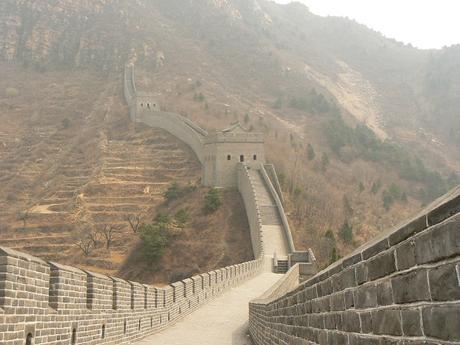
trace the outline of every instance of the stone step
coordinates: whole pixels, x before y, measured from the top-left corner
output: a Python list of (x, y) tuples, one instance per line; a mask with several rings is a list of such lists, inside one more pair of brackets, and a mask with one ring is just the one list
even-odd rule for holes
[(260, 206), (261, 205), (274, 205), (274, 201), (269, 193), (268, 189), (265, 185), (265, 183), (261, 174), (258, 170), (250, 169), (249, 172), (250, 177), (257, 196), (257, 200)]
[(260, 208), (262, 220), (262, 224), (265, 225), (281, 225), (281, 218), (279, 214), (278, 210), (276, 206), (261, 206)]

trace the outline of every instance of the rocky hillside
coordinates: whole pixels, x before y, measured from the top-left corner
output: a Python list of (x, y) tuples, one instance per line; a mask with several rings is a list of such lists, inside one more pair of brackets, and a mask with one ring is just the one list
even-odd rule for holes
[[(422, 51), (383, 37), (378, 33), (347, 19), (315, 16), (299, 3), (281, 6), (266, 0), (96, 0), (57, 0), (52, 2), (7, 0), (0, 3), (0, 59), (16, 66), (11, 79), (2, 80), (6, 98), (3, 102), (12, 103), (16, 88), (22, 95), (27, 73), (38, 73), (43, 80), (53, 75), (57, 87), (43, 90), (43, 98), (60, 105), (53, 120), (64, 121), (72, 110), (88, 115), (86, 107), (72, 108), (71, 100), (83, 97), (90, 100), (98, 95), (92, 92), (88, 95), (76, 92), (86, 84), (95, 82), (105, 91), (98, 96), (98, 106), (122, 114), (125, 110), (115, 83), (126, 60), (136, 62), (140, 87), (157, 94), (163, 108), (180, 112), (209, 129), (221, 128), (237, 120), (266, 133), (268, 158), (277, 165), (285, 190), (296, 242), (299, 247), (313, 246), (323, 263), (345, 252), (382, 230), (393, 225), (457, 183), (460, 170), (460, 124), (458, 116), (460, 76), (458, 46), (438, 51)], [(131, 136), (126, 132), (119, 132), (114, 138), (98, 144), (106, 163), (99, 169), (108, 181), (139, 179), (122, 150), (144, 144), (147, 136)], [(99, 214), (102, 220), (109, 210), (117, 210), (119, 202), (109, 189), (102, 192), (90, 183), (85, 197), (77, 202), (86, 202), (81, 214)], [(71, 161), (70, 170), (89, 168), (98, 157), (80, 155)], [(70, 193), (77, 189), (82, 173), (72, 177), (61, 192)], [(61, 90), (70, 91), (68, 104), (59, 101)], [(6, 145), (16, 140), (14, 134), (6, 133), (2, 137)], [(149, 161), (158, 143), (152, 143), (152, 153), (142, 152), (142, 159)], [(36, 157), (34, 152), (12, 160), (24, 165), (27, 157)], [(43, 135), (52, 147), (58, 138), (48, 133)], [(16, 111), (23, 114), (30, 109), (22, 104)], [(93, 198), (101, 196), (108, 202), (103, 205)], [(16, 122), (13, 127), (20, 132), (24, 124)], [(13, 122), (10, 111), (1, 114)], [(41, 192), (32, 190), (24, 200)], [(45, 121), (43, 115), (37, 115), (35, 121)], [(3, 194), (15, 193), (13, 187)], [(51, 198), (48, 205), (60, 201)]]
[[(163, 195), (173, 182), (183, 186), (199, 186), (201, 170), (197, 159), (188, 147), (164, 131), (135, 126), (130, 121), (121, 96), (121, 75), (113, 79), (97, 76), (88, 72), (38, 72), (0, 63), (1, 74), (0, 89), (6, 91), (0, 95), (2, 126), (0, 132), (0, 244), (58, 262), (78, 265), (84, 268), (148, 282), (164, 283), (197, 273), (252, 259), (248, 227), (240, 197), (236, 191), (230, 191), (224, 195), (223, 206), (216, 215), (205, 216), (202, 211), (206, 189), (198, 188), (173, 207), (166, 207)], [(139, 223), (150, 223), (159, 212), (175, 214), (183, 209), (190, 215), (182, 228), (172, 239), (165, 255), (155, 268), (140, 266), (135, 256), (139, 241), (135, 226)], [(110, 237), (109, 246), (106, 235)]]

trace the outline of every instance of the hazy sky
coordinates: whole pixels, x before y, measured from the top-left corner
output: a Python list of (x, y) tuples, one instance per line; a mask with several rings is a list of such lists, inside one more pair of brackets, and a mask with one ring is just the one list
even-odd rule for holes
[[(422, 48), (438, 48), (460, 43), (460, 0), (454, 0), (298, 0), (308, 6), (313, 13), (320, 15), (346, 16), (378, 31), (388, 37)], [(273, 0), (280, 3), (288, 3), (292, 0)]]

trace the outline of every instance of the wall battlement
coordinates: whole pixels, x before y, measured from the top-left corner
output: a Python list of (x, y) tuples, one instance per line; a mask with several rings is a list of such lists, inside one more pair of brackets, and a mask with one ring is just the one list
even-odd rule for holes
[(388, 344), (405, 345), (447, 345), (460, 344), (460, 186), (437, 201), (407, 223), (383, 235), (299, 285), (299, 281), (296, 277), (296, 265), (286, 276), (280, 286), (250, 303), (250, 331), (255, 345), (290, 344), (305, 344), (384, 345)]
[(174, 323), (225, 291), (251, 278), (259, 273), (262, 267), (262, 260), (256, 260), (194, 276), (162, 288), (145, 285), (45, 261), (35, 257), (9, 249), (0, 247), (0, 345), (24, 344), (29, 333), (36, 344), (127, 344), (163, 329)]

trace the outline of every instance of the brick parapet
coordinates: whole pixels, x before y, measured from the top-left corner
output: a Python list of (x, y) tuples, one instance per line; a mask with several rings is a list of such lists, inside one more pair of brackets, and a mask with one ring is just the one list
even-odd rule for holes
[(250, 303), (250, 332), (256, 345), (281, 344), (392, 344), (403, 345), (460, 344), (460, 188), (457, 188), (408, 222), (394, 230), (390, 231), (324, 270), (289, 292), (263, 300), (255, 300)]
[(49, 263), (34, 257), (0, 246), (0, 345), (13, 345), (23, 343), (30, 332), (34, 338), (34, 344), (70, 344), (74, 330), (79, 344), (128, 344), (145, 336), (162, 330), (230, 288), (260, 273), (262, 266), (261, 260), (235, 265), (197, 276), (160, 288), (127, 281), (54, 263)]

